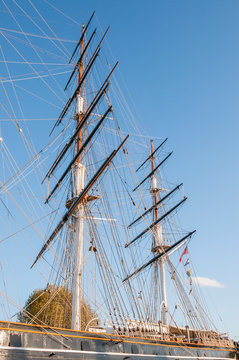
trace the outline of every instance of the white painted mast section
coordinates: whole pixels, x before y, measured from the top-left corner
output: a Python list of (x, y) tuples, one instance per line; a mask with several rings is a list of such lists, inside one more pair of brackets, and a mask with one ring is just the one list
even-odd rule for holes
[[(83, 262), (84, 228), (84, 204), (79, 204), (74, 214), (75, 218), (74, 229), (74, 246), (75, 262), (73, 272), (72, 297), (72, 311), (71, 328), (75, 330), (81, 330), (81, 314), (82, 292), (82, 278)], [(84, 187), (85, 181), (85, 166), (82, 164), (76, 161), (75, 166), (74, 191), (74, 197), (78, 196)], [(77, 95), (76, 100), (76, 120), (83, 114), (83, 98), (79, 95)]]
[[(162, 302), (160, 305), (161, 320), (164, 325), (168, 326), (169, 322), (168, 316), (167, 297), (166, 285), (165, 266), (165, 261), (163, 256), (158, 261), (160, 273), (160, 283)], [(154, 226), (153, 233), (153, 243), (152, 250), (157, 249), (156, 252), (161, 253), (161, 248), (163, 247), (163, 243), (162, 226), (158, 224)], [(159, 194), (160, 189), (158, 186), (156, 178), (154, 174), (151, 179), (151, 191), (153, 199), (153, 204), (156, 204), (157, 200), (157, 194)], [(155, 207), (154, 211), (155, 219), (153, 220), (158, 220), (158, 207)], [(154, 160), (153, 156), (151, 160), (152, 166), (152, 171), (154, 168)], [(153, 140), (151, 140), (151, 154), (153, 151)]]
[[(169, 321), (168, 322), (168, 317), (167, 298), (166, 284), (165, 267), (165, 261), (163, 256), (159, 260), (160, 278), (161, 294), (162, 298), (161, 309), (161, 316), (162, 316), (161, 320), (163, 324), (168, 325)], [(161, 246), (163, 242), (162, 241), (162, 228), (160, 225), (156, 225), (154, 235), (155, 233), (156, 246)]]

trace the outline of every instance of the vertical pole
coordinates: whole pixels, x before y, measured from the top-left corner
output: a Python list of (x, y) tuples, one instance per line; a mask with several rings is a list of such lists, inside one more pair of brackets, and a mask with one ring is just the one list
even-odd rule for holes
[[(76, 210), (74, 215), (75, 219), (74, 228), (74, 232), (75, 236), (74, 241), (74, 250), (75, 260), (73, 272), (72, 297), (72, 314), (71, 325), (72, 329), (77, 330), (81, 330), (81, 318), (82, 296), (82, 281), (83, 259), (83, 249), (84, 223), (83, 219), (84, 213), (84, 204), (79, 204)], [(80, 156), (75, 163), (74, 180), (74, 196), (77, 197), (84, 188), (85, 180), (85, 166), (81, 162)], [(81, 121), (83, 117), (83, 96), (81, 95), (81, 91), (79, 88), (79, 92), (76, 97), (76, 113), (75, 111), (76, 126), (78, 126)], [(77, 138), (75, 146), (76, 153), (81, 148), (82, 136), (82, 132), (81, 130)], [(83, 70), (83, 59), (79, 65), (78, 82), (79, 84), (80, 82)], [(81, 43), (81, 54), (83, 53), (84, 47), (84, 37)], [(82, 34), (84, 31), (84, 24), (82, 27)]]
[[(162, 320), (161, 318), (163, 324), (168, 325), (168, 314), (167, 301), (166, 284), (165, 269), (164, 258), (162, 257), (157, 261), (155, 263), (155, 273), (154, 277), (156, 282), (155, 284), (158, 288), (158, 266), (159, 264), (160, 274), (161, 295), (162, 297)], [(163, 245), (162, 228), (158, 223), (154, 228), (154, 232), (152, 248), (153, 252), (157, 251), (159, 253), (161, 252), (160, 247), (164, 246)], [(153, 201), (153, 205), (157, 204), (158, 199), (159, 189), (157, 185), (157, 180), (155, 176), (156, 175), (152, 175), (151, 190)], [(157, 221), (159, 217), (159, 210), (157, 205), (153, 211), (153, 221)], [(156, 168), (153, 155), (151, 158), (151, 165), (152, 171)], [(153, 139), (151, 139), (151, 155), (153, 152)]]

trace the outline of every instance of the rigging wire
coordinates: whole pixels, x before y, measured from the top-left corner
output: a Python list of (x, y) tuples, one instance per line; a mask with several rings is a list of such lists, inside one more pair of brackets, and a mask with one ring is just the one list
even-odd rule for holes
[[(0, 27), (0, 30), (3, 31), (15, 33), (29, 36), (39, 38), (50, 40), (52, 40), (62, 42), (77, 43), (77, 41), (75, 40), (66, 39), (62, 39), (57, 37), (53, 37), (45, 36), (37, 34), (29, 33), (21, 31), (19, 31), (7, 28)], [(12, 62), (15, 63), (17, 62)], [(59, 65), (58, 63), (57, 65)]]
[[(113, 324), (122, 325), (126, 323), (129, 318), (130, 310), (134, 318), (138, 317), (140, 321), (152, 321), (157, 316), (156, 301), (151, 296), (151, 271), (145, 271), (141, 279), (136, 279), (134, 286), (128, 283), (129, 291), (124, 294), (125, 287), (120, 283), (120, 277), (128, 272), (130, 266), (128, 262), (129, 256), (123, 256), (124, 235), (128, 239), (127, 220), (132, 213), (131, 204), (141, 214), (130, 193), (133, 187), (128, 179), (131, 175), (132, 183), (139, 183), (134, 172), (134, 162), (130, 160), (126, 147), (124, 161), (120, 160), (118, 164), (113, 163), (113, 169), (109, 169), (95, 187), (101, 191), (102, 199), (97, 200), (102, 206), (101, 210), (97, 204), (85, 206), (85, 217), (87, 221), (90, 235), (94, 241), (98, 250), (95, 257), (102, 283), (101, 296), (104, 300), (99, 307), (107, 307)], [(55, 284), (63, 284), (70, 287), (72, 280), (72, 259), (68, 251), (73, 247), (71, 229), (67, 228), (61, 233), (57, 242), (57, 248), (54, 255), (54, 265), (51, 269), (51, 275), (53, 279), (53, 273), (57, 273)], [(99, 132), (97, 140), (93, 141), (84, 155), (88, 164), (88, 176), (95, 171), (98, 161), (105, 157), (105, 151), (111, 149), (122, 135), (123, 131), (119, 127), (117, 120), (113, 118), (113, 128), (104, 127), (105, 132)], [(137, 132), (138, 128), (134, 118), (130, 112), (124, 93), (120, 90), (119, 95), (112, 90), (124, 119), (130, 118), (130, 124)], [(132, 247), (129, 251), (132, 257), (132, 266), (136, 269), (137, 262), (142, 259), (141, 251), (143, 247), (149, 254), (151, 250), (149, 244), (145, 244), (138, 249)], [(101, 218), (112, 219), (117, 211), (120, 219), (121, 227), (116, 223), (112, 222), (109, 229), (105, 222), (98, 226), (92, 211), (93, 207)], [(66, 193), (70, 198), (70, 189), (67, 193), (69, 182), (72, 190), (73, 168), (70, 174), (56, 195), (63, 200)], [(172, 221), (172, 215), (162, 224), (166, 230), (164, 233), (172, 237), (178, 236), (180, 230), (174, 231), (175, 225)], [(135, 196), (144, 208), (148, 203), (148, 198), (141, 188)], [(142, 296), (142, 305), (137, 298), (137, 289), (144, 289)], [(8, 153), (13, 168), (13, 163), (17, 169), (17, 174), (26, 177), (13, 161)], [(50, 213), (50, 219), (57, 215), (56, 211), (60, 216), (60, 207)], [(182, 301), (189, 312), (190, 306), (181, 293)], [(45, 24), (50, 28), (30, 0), (28, 0)], [(94, 68), (94, 74), (100, 84), (100, 75)], [(137, 140), (131, 145), (146, 147)], [(40, 164), (45, 164), (38, 157), (39, 152), (35, 157)], [(195, 319), (191, 319), (193, 325), (200, 327)], [(88, 80), (87, 84), (95, 91), (94, 86)], [(16, 121), (15, 125), (19, 130), (17, 118), (12, 109)], [(56, 263), (61, 266), (62, 270), (56, 270)], [(119, 90), (119, 85), (115, 78), (116, 90)], [(83, 294), (88, 298), (90, 289)], [(20, 231), (33, 226), (33, 222)], [(179, 280), (177, 280), (177, 287), (181, 292)], [(169, 269), (174, 272), (173, 266), (169, 263)], [(148, 226), (150, 220), (142, 219)], [(49, 77), (56, 75), (51, 73), (48, 68)], [(146, 140), (148, 136), (137, 135)], [(97, 113), (101, 111), (100, 104), (97, 108)], [(108, 93), (104, 101), (110, 100)], [(1, 187), (8, 193), (9, 189), (5, 189), (6, 185)], [(65, 130), (61, 137), (67, 137)], [(126, 158), (127, 164), (128, 172), (124, 164)], [(44, 0), (49, 6), (53, 7), (48, 1)], [(130, 199), (124, 200), (124, 194)], [(86, 256), (86, 263), (91, 260)], [(34, 165), (33, 158), (29, 164)], [(10, 81), (13, 85), (13, 80), (10, 75)], [(108, 185), (110, 177), (112, 185)], [(150, 228), (150, 236), (154, 235)], [(109, 249), (113, 255), (107, 254)], [(34, 70), (40, 79), (42, 77)], [(12, 178), (16, 179), (16, 172)], [(120, 185), (124, 191), (120, 192)], [(14, 0), (15, 5), (21, 8)], [(162, 209), (167, 209), (167, 204)], [(25, 32), (25, 36), (31, 36)], [(47, 67), (47, 63), (41, 63)], [(35, 63), (27, 63), (32, 66)], [(57, 200), (53, 199), (54, 205)], [(93, 152), (91, 156), (88, 151)], [(48, 217), (48, 214), (41, 218)], [(113, 245), (116, 250), (113, 252)], [(94, 300), (94, 307), (97, 301)], [(39, 222), (40, 218), (34, 222)]]

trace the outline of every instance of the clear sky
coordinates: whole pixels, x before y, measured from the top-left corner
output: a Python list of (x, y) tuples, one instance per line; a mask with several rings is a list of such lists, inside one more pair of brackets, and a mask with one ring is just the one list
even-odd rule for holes
[[(181, 214), (184, 228), (197, 229), (197, 234), (191, 244), (190, 251), (199, 276), (217, 280), (224, 287), (204, 287), (205, 295), (221, 326), (239, 341), (238, 289), (239, 257), (239, 237), (238, 233), (239, 215), (238, 205), (239, 201), (239, 147), (238, 143), (239, 129), (238, 121), (239, 111), (239, 41), (239, 2), (235, 0), (174, 0), (85, 0), (50, 0), (48, 1), (80, 24), (87, 21), (94, 9), (103, 29), (110, 25), (110, 32), (108, 38), (114, 57), (120, 61), (120, 72), (126, 83), (135, 105), (133, 110), (142, 126), (149, 135), (169, 138), (168, 148), (174, 151), (173, 159), (168, 163), (168, 177), (176, 183), (184, 182), (185, 192), (189, 199)], [(81, 27), (59, 15), (54, 18), (46, 1), (33, 1), (59, 37), (75, 40), (79, 38)], [(6, 9), (0, 4), (0, 16), (4, 17)], [(0, 26), (11, 27), (6, 22)]]

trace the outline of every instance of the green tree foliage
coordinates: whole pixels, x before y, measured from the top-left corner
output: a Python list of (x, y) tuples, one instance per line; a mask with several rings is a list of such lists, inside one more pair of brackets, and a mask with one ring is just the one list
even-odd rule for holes
[[(58, 327), (65, 328), (71, 328), (71, 313), (72, 295), (70, 291), (66, 288), (62, 286), (58, 287), (52, 285), (48, 285), (45, 289), (38, 289), (33, 292), (29, 297), (24, 307), (24, 311), (20, 312), (18, 315), (18, 320), (23, 323), (29, 323), (45, 325)], [(97, 317), (96, 313), (90, 308), (89, 304), (83, 302), (81, 309), (81, 329), (84, 330), (89, 322), (93, 319)], [(94, 327), (97, 323), (96, 319), (89, 324)]]

